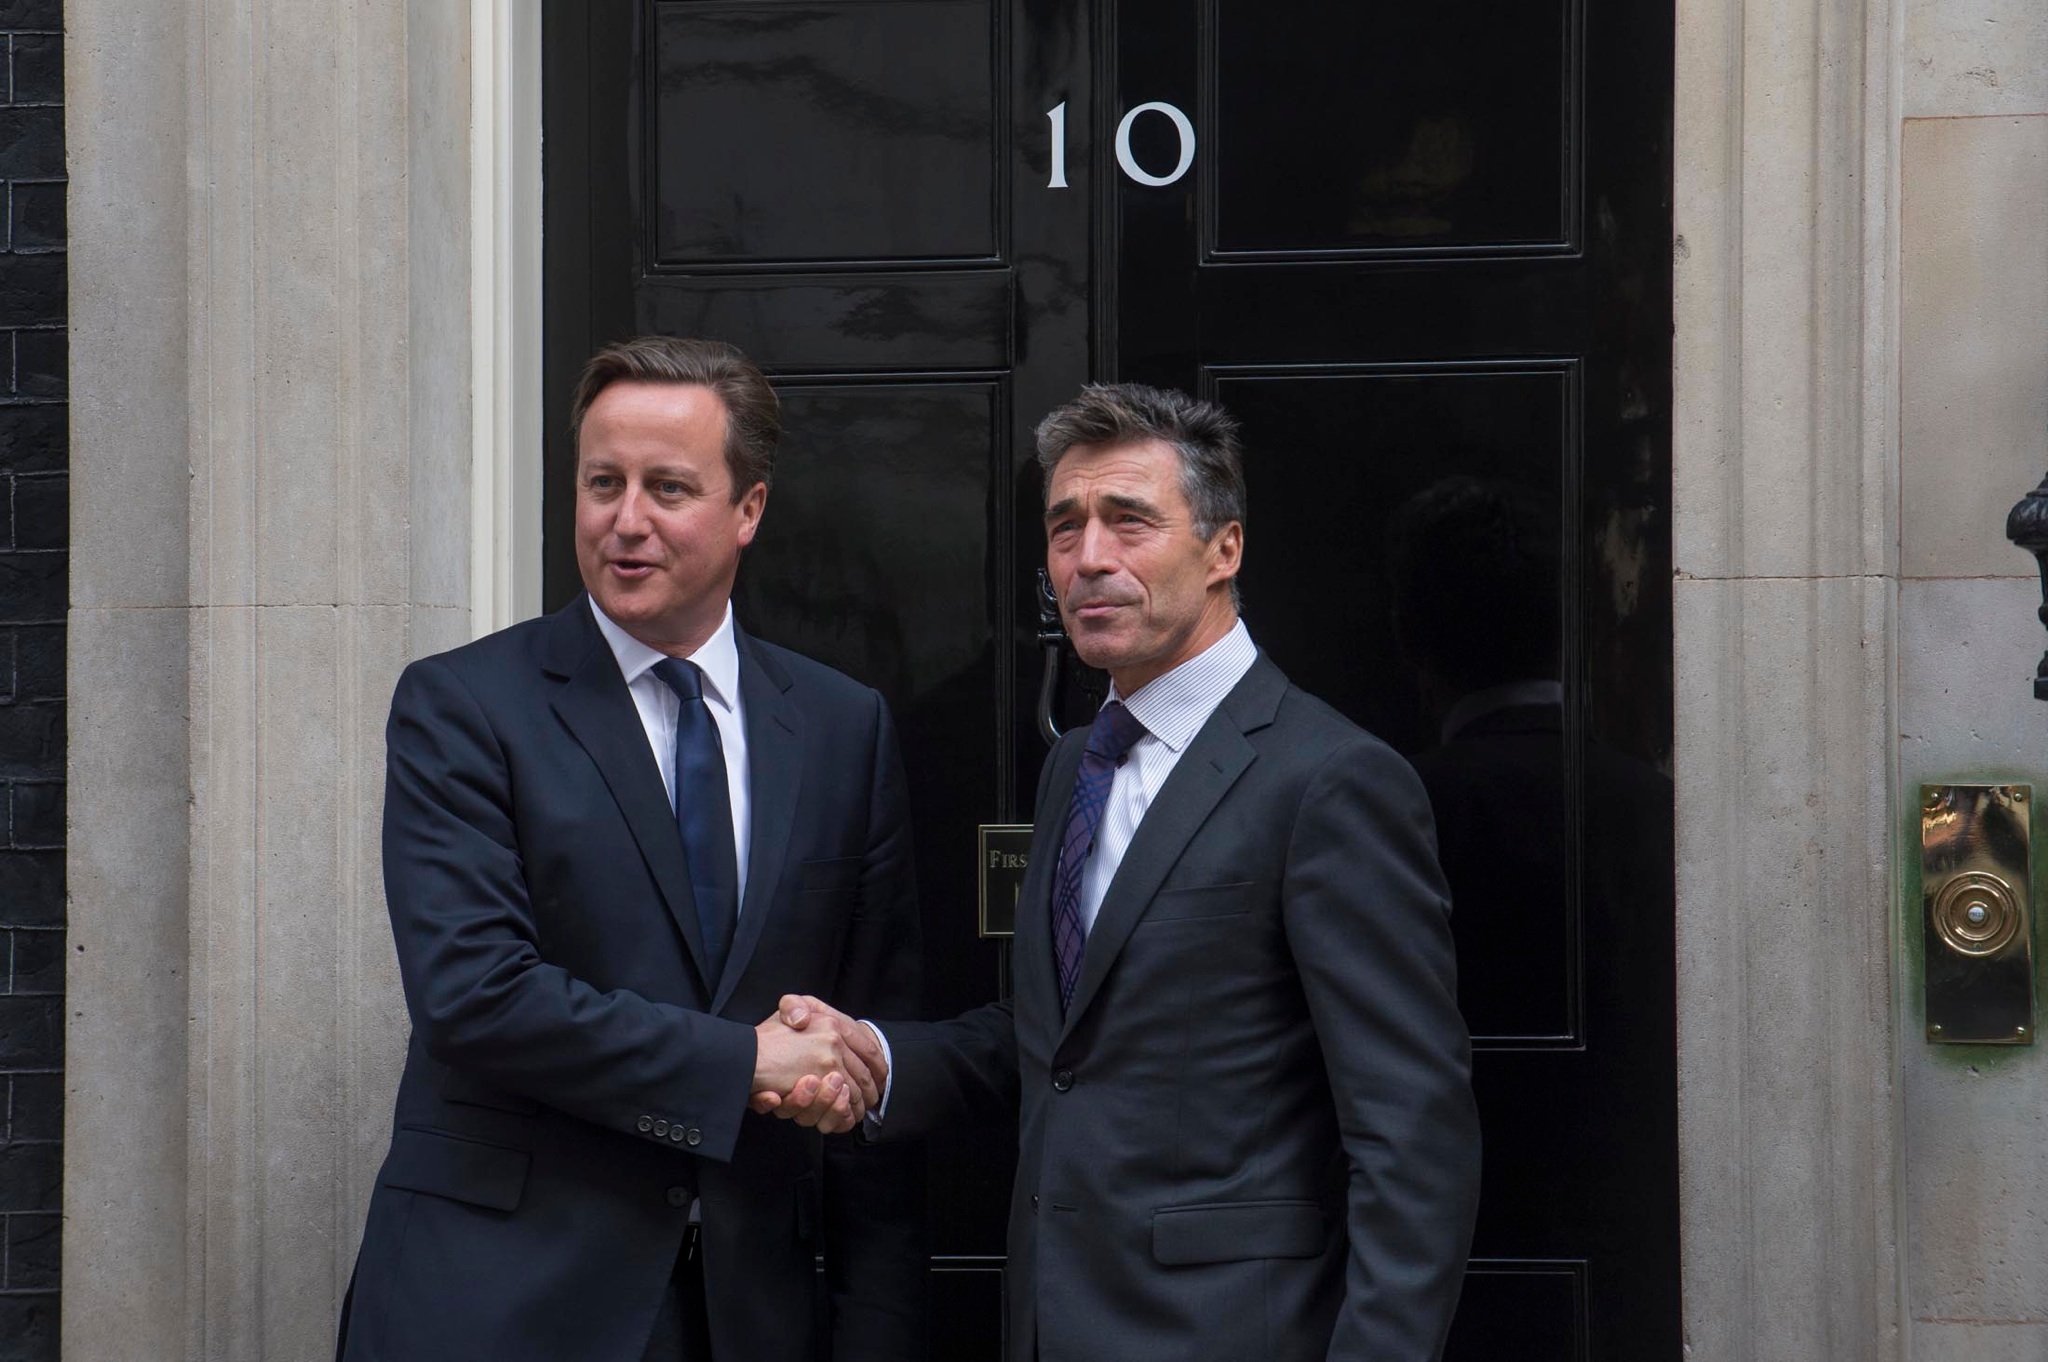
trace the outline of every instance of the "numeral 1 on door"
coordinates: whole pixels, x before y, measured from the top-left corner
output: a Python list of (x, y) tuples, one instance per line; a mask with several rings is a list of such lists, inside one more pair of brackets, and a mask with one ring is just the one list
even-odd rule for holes
[(1062, 102), (1047, 111), (1050, 127), (1051, 174), (1047, 187), (1053, 189), (1069, 188), (1066, 176), (1066, 101)]

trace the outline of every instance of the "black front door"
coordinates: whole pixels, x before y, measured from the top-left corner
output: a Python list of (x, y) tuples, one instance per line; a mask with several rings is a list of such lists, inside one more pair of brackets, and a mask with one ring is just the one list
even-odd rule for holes
[[(1042, 557), (1030, 428), (1089, 378), (1166, 383), (1220, 399), (1245, 422), (1250, 503), (1244, 591), (1252, 636), (1297, 680), (1412, 755), (1437, 805), (1487, 1144), (1481, 1227), (1449, 1356), (1465, 1360), (1677, 1357), (1678, 1333), (1669, 753), (1669, 164), (1671, 11), (1668, 6), (1204, 0), (640, 0), (546, 9), (547, 597), (552, 606), (575, 591), (563, 418), (573, 374), (597, 343), (646, 330), (736, 341), (776, 377), (788, 428), (764, 530), (743, 571), (736, 605), (746, 626), (877, 685), (897, 712), (913, 785), (932, 1013), (950, 1016), (1006, 987), (1005, 946), (977, 935), (974, 826), (1027, 812), (1043, 746), (1034, 716), (1041, 670), (1032, 572)], [(930, 1186), (938, 1358), (998, 1356), (1004, 1207), (1014, 1132), (987, 1129), (936, 1144)], [(1066, 718), (1086, 706), (1070, 667)]]

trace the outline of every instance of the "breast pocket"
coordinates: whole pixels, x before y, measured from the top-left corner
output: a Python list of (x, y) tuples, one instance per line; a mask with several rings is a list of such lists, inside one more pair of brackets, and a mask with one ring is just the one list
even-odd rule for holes
[(803, 893), (850, 893), (858, 889), (863, 858), (855, 856), (802, 861), (799, 867), (799, 886)]
[(1169, 887), (1158, 892), (1141, 920), (1141, 924), (1238, 917), (1248, 914), (1265, 896), (1266, 886), (1257, 881), (1246, 880), (1202, 885)]

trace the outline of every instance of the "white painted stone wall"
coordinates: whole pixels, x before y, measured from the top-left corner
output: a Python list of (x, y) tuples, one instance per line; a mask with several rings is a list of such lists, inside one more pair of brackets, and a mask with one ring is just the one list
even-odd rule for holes
[(2048, 705), (2032, 699), (2030, 677), (2048, 639), (2034, 619), (2041, 591), (2033, 560), (2002, 540), (2005, 511), (2048, 470), (2048, 11), (2032, 0), (1912, 0), (1906, 11), (1900, 243), (1901, 472), (1897, 832), (1902, 845), (1898, 903), (1903, 984), (1898, 1012), (1904, 1127), (1905, 1302), (1915, 1362), (2037, 1362), (2048, 1357), (2048, 1050), (1929, 1047), (1919, 979), (1916, 790), (1921, 781), (2025, 780), (2048, 797)]
[(67, 1359), (310, 1359), (332, 1354), (334, 1325), (388, 1123), (405, 1025), (383, 905), (376, 847), (385, 709), (402, 663), (464, 640), (470, 628), (469, 6), (445, 0), (74, 0), (67, 6), (75, 460), (70, 675), (70, 885), (63, 1354)]

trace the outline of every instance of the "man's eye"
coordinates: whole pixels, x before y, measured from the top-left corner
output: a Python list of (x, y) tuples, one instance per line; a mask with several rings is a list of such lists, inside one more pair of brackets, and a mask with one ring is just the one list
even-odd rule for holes
[(672, 481), (664, 481), (657, 484), (657, 489), (663, 496), (677, 496), (684, 495), (687, 489), (680, 482)]

